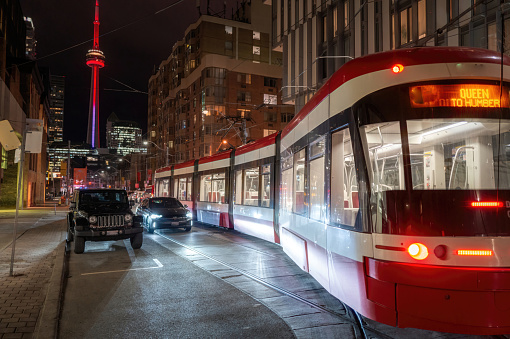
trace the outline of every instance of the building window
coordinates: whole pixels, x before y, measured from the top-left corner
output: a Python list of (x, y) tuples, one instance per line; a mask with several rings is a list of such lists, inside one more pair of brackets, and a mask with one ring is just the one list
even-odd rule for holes
[(264, 129), (263, 132), (263, 136), (265, 137), (270, 135), (276, 133), (276, 130)]
[(401, 35), (400, 44), (403, 45), (408, 43), (412, 41), (412, 8), (407, 8), (400, 12), (400, 23)]
[(260, 40), (260, 32), (254, 31), (253, 32), (253, 40)]
[(264, 98), (263, 100), (264, 104), (269, 105), (277, 105), (277, 95), (268, 94), (264, 94)]
[(282, 113), (281, 116), (281, 122), (283, 123), (287, 123), (291, 121), (294, 116), (294, 114), (290, 113)]
[(338, 36), (338, 7), (335, 6), (333, 9), (333, 35), (334, 37)]
[(322, 40), (323, 42), (327, 42), (327, 18), (328, 17), (324, 16), (322, 18), (323, 23), (322, 36)]
[(349, 1), (347, 0), (345, 1), (344, 2), (344, 26), (347, 30), (349, 26)]
[(243, 92), (239, 91), (237, 94), (237, 100), (239, 101), (243, 101), (250, 102), (251, 100), (251, 93), (249, 92)]
[(264, 121), (267, 122), (276, 122), (277, 120), (277, 118), (276, 113), (266, 112), (264, 112)]
[(233, 48), (232, 43), (231, 41), (225, 41), (225, 50), (232, 51)]
[(277, 80), (276, 78), (264, 77), (264, 86), (269, 87), (277, 87)]
[(425, 0), (422, 0), (418, 1), (418, 38), (420, 39), (425, 37), (426, 35), (426, 2)]
[(261, 53), (260, 46), (253, 46), (253, 54), (256, 55), (260, 55)]
[(226, 34), (231, 35), (233, 34), (233, 30), (232, 26), (225, 26), (225, 32)]

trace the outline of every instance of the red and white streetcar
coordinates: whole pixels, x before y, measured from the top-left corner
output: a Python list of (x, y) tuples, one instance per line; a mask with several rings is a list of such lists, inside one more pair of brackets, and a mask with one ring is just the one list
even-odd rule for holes
[(159, 170), (156, 176), (156, 193), (160, 195), (163, 180), (169, 180), (168, 194), (181, 198), (181, 186), (185, 187), (187, 204), (193, 208), (196, 220), (235, 229), (280, 244), (289, 256), (336, 297), (367, 317), (389, 325), (468, 334), (510, 334), (510, 59), (495, 52), (480, 49), (456, 47), (423, 47), (378, 53), (352, 60), (339, 69), (319, 90), (283, 131), (240, 148), (189, 163), (186, 174), (177, 174), (184, 164), (175, 165), (163, 176)]

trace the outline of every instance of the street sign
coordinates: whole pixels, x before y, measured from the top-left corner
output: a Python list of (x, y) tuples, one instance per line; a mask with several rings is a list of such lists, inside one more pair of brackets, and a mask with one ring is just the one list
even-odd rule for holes
[(3, 120), (1, 121), (0, 122), (0, 142), (5, 150), (8, 151), (13, 150), (17, 148), (21, 145), (21, 143), (18, 137), (15, 133), (9, 121), (7, 120)]

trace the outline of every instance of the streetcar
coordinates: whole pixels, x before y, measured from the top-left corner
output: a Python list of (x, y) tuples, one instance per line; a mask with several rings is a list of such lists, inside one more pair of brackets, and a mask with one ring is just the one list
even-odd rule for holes
[(282, 131), (239, 148), (156, 171), (156, 195), (166, 194), (187, 200), (196, 220), (221, 227), (231, 228), (279, 244), (294, 262), (311, 275), (333, 295), (366, 317), (388, 325), (457, 333), (491, 335), (510, 333), (510, 58), (489, 50), (460, 47), (420, 47), (377, 53), (351, 60), (334, 73), (295, 117)]

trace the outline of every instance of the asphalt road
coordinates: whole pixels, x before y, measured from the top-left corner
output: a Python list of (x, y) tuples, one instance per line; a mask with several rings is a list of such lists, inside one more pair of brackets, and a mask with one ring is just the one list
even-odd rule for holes
[(172, 245), (156, 234), (152, 235), (144, 233), (144, 243), (141, 249), (133, 250), (129, 244), (129, 240), (112, 242), (86, 242), (85, 254), (77, 255), (71, 252), (69, 263), (69, 275), (66, 286), (59, 333), (59, 338), (245, 338), (294, 338), (293, 332), (283, 320), (268, 308), (230, 284), (195, 265), (184, 256), (174, 253), (171, 249)]

